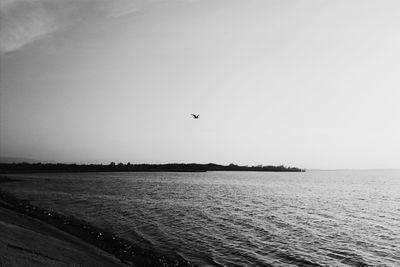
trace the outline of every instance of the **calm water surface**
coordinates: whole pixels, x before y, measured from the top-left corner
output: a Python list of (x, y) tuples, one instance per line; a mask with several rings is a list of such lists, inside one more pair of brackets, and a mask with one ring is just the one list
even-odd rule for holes
[(309, 171), (305, 173), (214, 172), (200, 173), (99, 173), (43, 174), (23, 175), (31, 178), (27, 182), (2, 184), (1, 188), (33, 201), (34, 204), (69, 215), (74, 215), (129, 239), (138, 245), (167, 253), (178, 253), (189, 261), (202, 266), (400, 266), (400, 171)]

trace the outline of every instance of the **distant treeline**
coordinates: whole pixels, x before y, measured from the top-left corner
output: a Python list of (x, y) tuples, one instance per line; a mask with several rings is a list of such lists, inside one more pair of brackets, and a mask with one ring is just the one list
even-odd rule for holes
[(121, 163), (117, 164), (113, 162), (107, 165), (101, 164), (72, 164), (56, 163), (58, 164), (50, 163), (0, 163), (0, 172), (4, 173), (39, 172), (195, 172), (218, 171), (249, 171), (272, 172), (303, 172), (306, 170), (293, 167), (287, 167), (282, 165), (278, 166), (264, 166), (260, 165), (256, 166), (241, 166), (233, 164), (227, 165), (220, 165), (212, 163), (206, 164), (198, 164), (194, 163), (186, 164), (181, 163), (161, 164), (133, 164), (129, 163), (125, 164)]

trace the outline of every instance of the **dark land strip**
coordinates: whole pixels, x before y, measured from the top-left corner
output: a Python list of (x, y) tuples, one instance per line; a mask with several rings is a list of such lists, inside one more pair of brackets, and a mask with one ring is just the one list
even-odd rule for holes
[(127, 164), (110, 162), (110, 164), (76, 164), (54, 163), (0, 163), (0, 173), (21, 173), (44, 172), (196, 172), (219, 171), (246, 171), (269, 172), (303, 172), (306, 170), (294, 167), (287, 167), (282, 165), (278, 166), (270, 166), (272, 165), (264, 166), (260, 165), (256, 166), (242, 166), (233, 164), (225, 165), (220, 165), (212, 163), (204, 164), (190, 163), (186, 164), (182, 163), (156, 164), (133, 164), (127, 163)]

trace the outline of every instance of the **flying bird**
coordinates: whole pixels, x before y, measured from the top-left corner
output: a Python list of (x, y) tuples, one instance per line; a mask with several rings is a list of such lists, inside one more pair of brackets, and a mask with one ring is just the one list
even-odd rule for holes
[(193, 117), (193, 119), (199, 119), (199, 115), (201, 114), (194, 115), (196, 114), (191, 114)]

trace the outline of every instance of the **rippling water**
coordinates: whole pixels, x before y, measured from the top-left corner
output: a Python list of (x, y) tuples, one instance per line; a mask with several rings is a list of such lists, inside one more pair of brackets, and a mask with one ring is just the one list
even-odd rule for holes
[(34, 204), (69, 215), (73, 215), (117, 233), (141, 246), (168, 253), (177, 253), (197, 265), (206, 266), (400, 266), (400, 171), (309, 171), (305, 173), (214, 172), (200, 173), (85, 173), (63, 174), (32, 174), (27, 183), (4, 183), (1, 187), (22, 197), (33, 200)]

